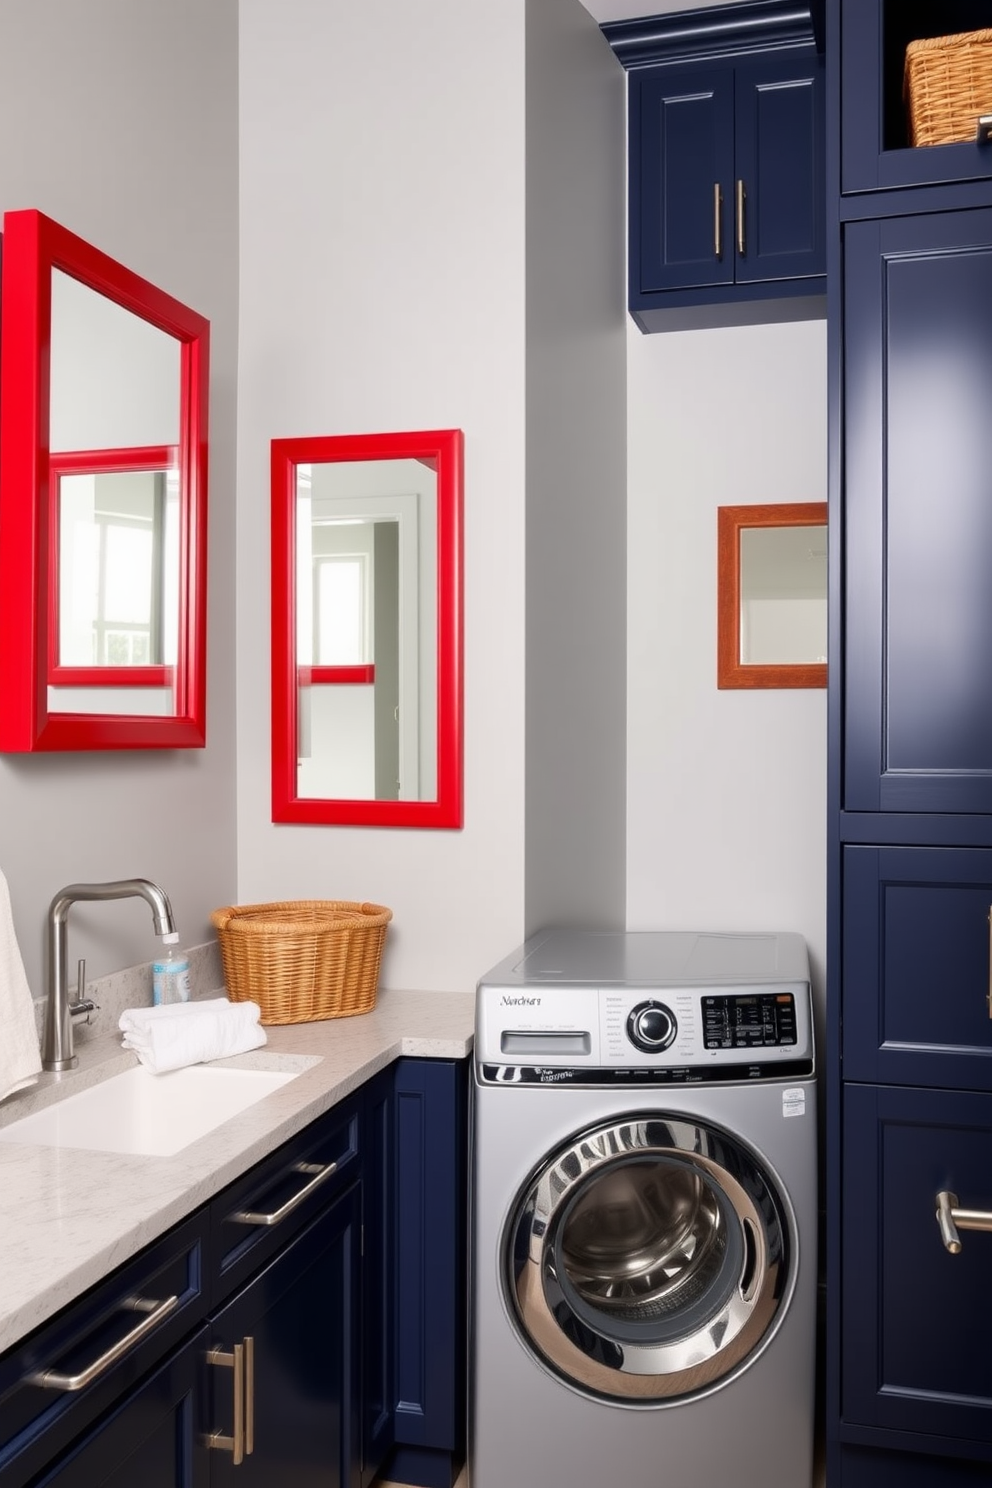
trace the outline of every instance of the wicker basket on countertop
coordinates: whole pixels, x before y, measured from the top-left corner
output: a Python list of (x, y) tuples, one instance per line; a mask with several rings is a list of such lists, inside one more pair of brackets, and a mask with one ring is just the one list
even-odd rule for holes
[(913, 41), (905, 49), (904, 95), (907, 106), (911, 145), (916, 146), (933, 145), (975, 139), (978, 118), (992, 112), (992, 28), (959, 34)]
[(262, 1024), (286, 1024), (350, 1016), (370, 1011), (375, 1004), (383, 945), (392, 910), (373, 903), (321, 900), (276, 902), (216, 909), (210, 916), (218, 935), (227, 992), (233, 1002), (252, 1000), (260, 1004)]

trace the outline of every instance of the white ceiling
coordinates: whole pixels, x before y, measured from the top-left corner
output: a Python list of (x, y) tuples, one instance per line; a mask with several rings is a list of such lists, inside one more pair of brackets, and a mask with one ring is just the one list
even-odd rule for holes
[(736, 3), (736, 0), (582, 0), (582, 3), (598, 23), (630, 19), (673, 12), (708, 8), (718, 4)]

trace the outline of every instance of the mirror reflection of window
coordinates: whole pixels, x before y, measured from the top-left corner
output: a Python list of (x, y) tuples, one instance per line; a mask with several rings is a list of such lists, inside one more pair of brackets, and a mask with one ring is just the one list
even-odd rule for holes
[(86, 471), (58, 476), (59, 542), (58, 647), (57, 666), (122, 668), (175, 665), (178, 646), (179, 487), (177, 470)]
[(58, 665), (84, 667), (121, 667), (163, 665), (175, 659), (176, 641), (173, 624), (167, 637), (163, 599), (168, 586), (176, 584), (178, 493), (174, 471), (63, 474), (59, 481), (60, 564)]
[(827, 658), (827, 535), (825, 526), (767, 527), (742, 528), (740, 535), (740, 663), (747, 665), (794, 665), (824, 663)]

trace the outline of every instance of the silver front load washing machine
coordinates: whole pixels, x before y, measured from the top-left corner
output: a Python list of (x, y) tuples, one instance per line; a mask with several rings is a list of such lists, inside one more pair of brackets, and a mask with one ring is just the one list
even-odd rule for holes
[(477, 995), (473, 1121), (470, 1484), (479, 1488), (809, 1488), (812, 1472), (817, 1213), (815, 1088), (808, 958), (799, 935), (557, 931), (537, 935), (480, 980)]

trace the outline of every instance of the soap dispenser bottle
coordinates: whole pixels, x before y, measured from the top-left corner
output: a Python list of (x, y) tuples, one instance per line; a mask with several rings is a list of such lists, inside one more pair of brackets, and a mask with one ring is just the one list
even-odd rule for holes
[(188, 957), (178, 946), (178, 933), (174, 932), (162, 937), (166, 949), (152, 962), (153, 1002), (155, 1006), (189, 1002), (191, 994), (190, 970)]

